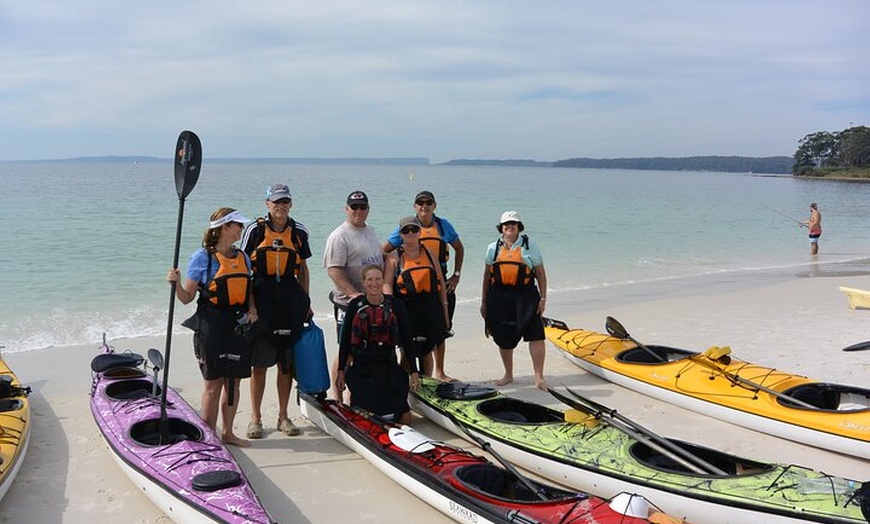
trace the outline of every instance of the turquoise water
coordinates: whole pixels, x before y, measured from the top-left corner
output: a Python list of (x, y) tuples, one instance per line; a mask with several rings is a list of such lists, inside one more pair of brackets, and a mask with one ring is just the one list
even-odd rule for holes
[[(313, 306), (318, 319), (332, 316), (326, 295), (331, 286), (320, 261), (327, 234), (344, 219), (343, 203), (348, 192), (360, 188), (369, 194), (372, 206), (370, 221), (384, 240), (401, 216), (412, 213), (412, 197), (421, 189), (433, 190), (439, 202), (438, 213), (453, 221), (467, 249), (458, 299), (468, 305), (478, 301), (485, 246), (496, 238), (495, 223), (503, 210), (516, 209), (544, 253), (551, 291), (550, 306), (591, 307), (664, 297), (700, 285), (717, 287), (840, 272), (865, 272), (870, 250), (870, 184), (801, 180), (789, 177), (743, 174), (503, 167), (302, 165), (264, 162), (205, 161), (198, 184), (186, 201), (181, 256), (182, 266), (199, 244), (210, 213), (221, 205), (236, 207), (252, 219), (264, 212), (264, 188), (275, 181), (289, 184), (294, 196), (293, 216), (307, 225), (311, 233)], [(163, 279), (172, 261), (178, 205), (171, 162), (166, 162), (124, 163), (36, 162), (0, 163), (0, 220), (5, 226), (6, 249), (0, 251), (0, 342), (13, 352), (52, 346), (97, 343), (104, 331), (112, 338), (164, 334), (170, 289)], [(818, 202), (824, 218), (820, 257), (811, 259), (804, 229), (774, 210), (804, 221), (811, 201)], [(176, 307), (176, 323), (185, 317), (193, 306)]]

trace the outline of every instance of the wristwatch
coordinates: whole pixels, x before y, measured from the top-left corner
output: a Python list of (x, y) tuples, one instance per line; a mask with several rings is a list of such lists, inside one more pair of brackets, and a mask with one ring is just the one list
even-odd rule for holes
[(460, 271), (454, 271), (453, 276), (461, 276), (461, 275)]

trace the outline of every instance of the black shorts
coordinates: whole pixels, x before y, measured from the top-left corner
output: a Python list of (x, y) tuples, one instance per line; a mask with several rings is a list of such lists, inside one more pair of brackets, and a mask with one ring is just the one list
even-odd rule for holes
[(282, 362), (282, 372), (293, 372), (292, 351), (287, 351), (287, 355), (279, 351), (278, 347), (270, 336), (257, 336), (252, 343), (252, 367), (263, 368), (268, 368), (278, 364), (282, 357), (288, 361), (290, 369), (284, 369), (285, 363)]

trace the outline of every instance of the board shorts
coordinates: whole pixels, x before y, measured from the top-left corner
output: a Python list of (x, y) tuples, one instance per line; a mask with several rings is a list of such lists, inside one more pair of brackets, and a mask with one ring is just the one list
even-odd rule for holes
[(810, 234), (808, 237), (811, 244), (819, 243), (818, 242), (819, 237), (820, 239), (821, 234)]

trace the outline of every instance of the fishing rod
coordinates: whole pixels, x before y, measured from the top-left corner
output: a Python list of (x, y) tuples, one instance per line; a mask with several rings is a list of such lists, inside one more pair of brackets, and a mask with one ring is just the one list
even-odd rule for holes
[(764, 207), (769, 210), (774, 212), (797, 223), (802, 227), (806, 227), (806, 224), (803, 222), (790, 216), (783, 213), (777, 210), (765, 205), (761, 205)]

